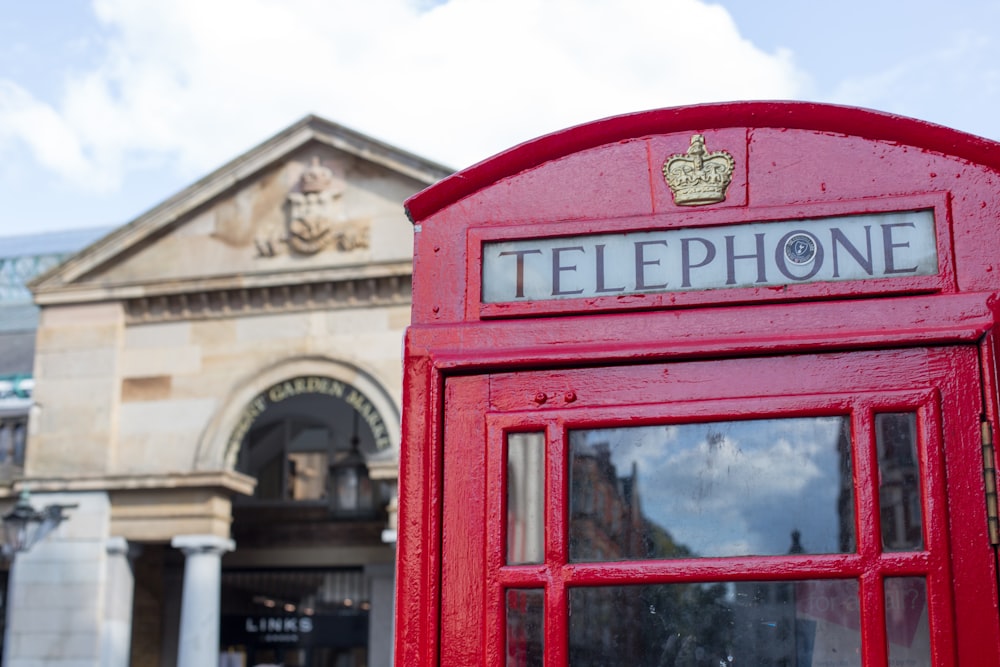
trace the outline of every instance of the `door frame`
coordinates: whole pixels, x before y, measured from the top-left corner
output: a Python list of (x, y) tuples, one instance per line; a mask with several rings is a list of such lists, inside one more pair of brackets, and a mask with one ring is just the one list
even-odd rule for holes
[[(859, 580), (867, 664), (880, 664), (885, 644), (883, 576), (926, 575), (931, 625), (931, 649), (937, 665), (982, 658), (983, 646), (1000, 648), (996, 624), (983, 624), (997, 605), (996, 589), (988, 601), (976, 582), (995, 581), (995, 560), (978, 551), (989, 544), (983, 495), (975, 493), (981, 469), (979, 450), (980, 355), (974, 345), (929, 348), (685, 362), (617, 367), (505, 373), (449, 379), (446, 383), (446, 415), (442, 561), (442, 664), (504, 665), (503, 591), (509, 588), (542, 588), (546, 591), (545, 640), (548, 655), (560, 666), (568, 661), (568, 588), (579, 585), (713, 581), (784, 580), (846, 576)], [(804, 569), (800, 557), (750, 557), (656, 562), (568, 563), (566, 551), (569, 494), (565, 436), (569, 429), (586, 425), (673, 423), (820, 414), (851, 414), (857, 549), (853, 554), (812, 555)], [(919, 554), (882, 553), (879, 534), (878, 467), (874, 444), (874, 413), (916, 409), (922, 437), (920, 448), (924, 546)], [(547, 455), (544, 564), (505, 566), (505, 493), (504, 436), (508, 433), (545, 430)], [(531, 407), (525, 397), (541, 393), (576, 394), (574, 401), (549, 408)], [(730, 375), (755, 378), (749, 391), (731, 386)], [(785, 573), (774, 579), (771, 570)]]
[[(986, 415), (995, 432), (997, 427), (998, 352), (994, 334), (998, 312), (993, 293), (964, 293), (839, 302), (783, 304), (683, 311), (654, 311), (595, 318), (569, 317), (540, 323), (529, 320), (479, 322), (474, 325), (412, 325), (407, 332), (404, 352), (403, 439), (407, 445), (401, 451), (399, 537), (397, 545), (397, 594), (396, 660), (405, 665), (438, 666), (441, 636), (441, 514), (445, 381), (465, 376), (514, 370), (551, 369), (609, 364), (652, 363), (695, 358), (711, 358), (832, 351), (884, 349), (912, 346), (967, 344), (978, 345), (985, 370), (982, 379)], [(549, 408), (565, 399), (554, 394), (527, 397)], [(995, 612), (977, 621), (992, 627), (997, 624)]]

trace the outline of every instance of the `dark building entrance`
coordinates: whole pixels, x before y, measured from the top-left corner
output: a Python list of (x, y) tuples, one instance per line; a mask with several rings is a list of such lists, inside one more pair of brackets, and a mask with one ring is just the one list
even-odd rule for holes
[(363, 571), (358, 569), (255, 571), (227, 571), (222, 576), (221, 665), (225, 667), (254, 667), (264, 665), (282, 665), (286, 667), (363, 667), (367, 665), (368, 619), (370, 603)]

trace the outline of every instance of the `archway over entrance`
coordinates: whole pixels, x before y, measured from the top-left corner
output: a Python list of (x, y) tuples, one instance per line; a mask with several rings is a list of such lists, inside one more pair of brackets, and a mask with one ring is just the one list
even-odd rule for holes
[(361, 412), (363, 420), (375, 413), (385, 430), (383, 434), (376, 423), (371, 424), (375, 445), (366, 457), (370, 469), (376, 470), (373, 475), (380, 478), (396, 476), (399, 445), (400, 415), (397, 400), (373, 374), (353, 364), (320, 356), (306, 356), (286, 359), (257, 370), (248, 376), (235, 381), (231, 391), (201, 436), (194, 463), (195, 470), (235, 469), (245, 433), (269, 405), (281, 402), (289, 397), (312, 393), (327, 394), (340, 399)]
[(364, 667), (369, 663), (369, 643), (390, 629), (379, 624), (391, 611), (392, 549), (381, 542), (390, 504), (395, 498), (395, 479), (371, 477), (370, 468), (395, 458), (387, 421), (367, 393), (353, 384), (320, 375), (303, 375), (274, 382), (248, 401), (228, 438), (227, 459), (234, 460), (235, 469), (258, 480), (254, 496), (234, 499), (232, 534), (239, 548), (224, 564), (222, 579), (222, 653), (238, 656), (238, 664), (276, 663), (290, 665)]
[(325, 502), (334, 514), (373, 514), (389, 500), (369, 478), (368, 460), (384, 459), (391, 451), (391, 441), (385, 420), (369, 398), (358, 388), (332, 378), (312, 375), (292, 378), (275, 384), (260, 393), (249, 402), (229, 439), (229, 451), (236, 450), (236, 469), (257, 479), (254, 501), (261, 503), (308, 503)]

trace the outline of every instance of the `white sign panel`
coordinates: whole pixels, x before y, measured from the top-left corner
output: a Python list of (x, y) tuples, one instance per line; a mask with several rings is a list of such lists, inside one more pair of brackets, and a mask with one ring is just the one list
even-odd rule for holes
[(495, 242), (483, 244), (482, 299), (484, 304), (734, 288), (779, 286), (800, 283), (883, 279), (937, 274), (938, 269), (933, 210), (922, 210), (710, 227)]

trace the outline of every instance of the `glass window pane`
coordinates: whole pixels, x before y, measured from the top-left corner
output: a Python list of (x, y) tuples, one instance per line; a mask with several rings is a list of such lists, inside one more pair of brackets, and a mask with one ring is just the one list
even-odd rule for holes
[(259, 467), (257, 471), (257, 485), (255, 491), (255, 498), (263, 500), (284, 500), (282, 479), (284, 475), (285, 461), (280, 451)]
[(291, 500), (317, 500), (326, 498), (328, 459), (326, 452), (323, 452), (290, 452), (288, 456), (288, 484)]
[(575, 562), (806, 553), (848, 553), (855, 549), (849, 417), (770, 419), (570, 431), (570, 559)]
[(320, 500), (326, 498), (328, 484), (327, 479), (329, 459), (328, 454), (331, 437), (328, 429), (324, 427), (294, 425), (289, 429), (287, 446), (288, 468), (288, 478), (286, 484), (287, 500)]
[(509, 434), (507, 438), (507, 564), (541, 563), (544, 557), (544, 432)]
[(906, 665), (910, 667), (931, 667), (926, 583), (924, 577), (888, 577), (884, 583), (889, 665)]
[(579, 667), (614, 665), (641, 667), (704, 665), (815, 667), (830, 665), (860, 667), (860, 610), (857, 580), (809, 580), (790, 582), (743, 582), (578, 588), (570, 589), (570, 666)]
[(923, 550), (922, 527), (922, 515), (917, 448), (916, 414), (912, 412), (879, 414), (875, 416), (876, 438), (879, 466), (879, 494), (883, 548), (888, 551)]
[(542, 589), (511, 589), (506, 592), (506, 667), (543, 667), (543, 625), (544, 593)]
[(24, 466), (24, 459), (27, 435), (27, 426), (26, 422), (22, 422), (14, 426), (14, 449), (13, 460), (15, 465)]
[(4, 463), (13, 458), (14, 425), (0, 420), (0, 464)]

